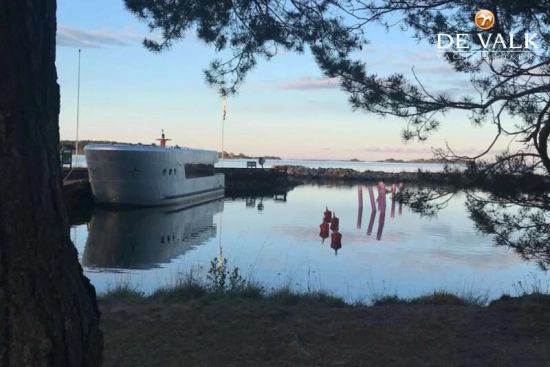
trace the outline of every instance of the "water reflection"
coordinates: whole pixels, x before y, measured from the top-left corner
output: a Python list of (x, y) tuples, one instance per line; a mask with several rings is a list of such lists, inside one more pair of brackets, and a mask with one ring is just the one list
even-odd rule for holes
[[(391, 185), (391, 189), (387, 189), (383, 182), (379, 182), (376, 188), (378, 192), (378, 198), (375, 199), (373, 186), (368, 187), (369, 196), (371, 207), (371, 214), (367, 230), (367, 234), (369, 237), (372, 233), (378, 207), (379, 215), (377, 232), (376, 239), (381, 240), (385, 223), (386, 213), (386, 195), (391, 193), (391, 202), (390, 217), (395, 219), (395, 214), (398, 189), (400, 193), (404, 190), (404, 186), (402, 182), (397, 186), (395, 183)], [(362, 192), (362, 188), (359, 188), (358, 194), (359, 202), (359, 206), (357, 224), (357, 228), (361, 229), (363, 203)], [(398, 215), (402, 216), (402, 201), (399, 200)]]
[[(377, 200), (374, 197), (374, 190), (372, 186), (368, 187), (369, 196), (371, 207), (371, 214), (367, 230), (367, 236), (371, 236), (377, 212), (379, 213), (378, 226), (376, 236), (377, 240), (381, 241), (386, 217), (386, 195), (391, 194), (391, 202), (390, 217), (395, 219), (398, 186), (401, 193), (405, 186), (401, 183), (399, 185), (393, 184), (389, 190), (381, 180), (376, 187), (378, 194)], [(320, 225), (320, 231), (319, 235), (322, 239), (323, 244), (325, 239), (329, 237), (329, 230), (332, 231), (331, 238), (331, 247), (337, 255), (338, 250), (342, 248), (342, 242), (341, 244), (342, 235), (339, 231), (340, 227), (339, 218), (326, 207), (323, 217), (323, 221)], [(356, 228), (360, 230), (362, 225), (363, 205), (363, 191), (362, 187), (358, 187), (358, 200), (357, 223)], [(402, 215), (402, 203), (400, 200), (399, 207), (399, 215)]]
[[(264, 200), (265, 199), (269, 199), (269, 197), (260, 196), (260, 197), (256, 196), (253, 196), (249, 197), (244, 197), (245, 204), (246, 208), (254, 209), (255, 208), (260, 212), (264, 210), (265, 209)], [(278, 203), (285, 203), (287, 200), (287, 194), (285, 193), (283, 194), (276, 194), (272, 196), (272, 198), (273, 202)], [(239, 198), (235, 198), (233, 199), (237, 199)]]
[(523, 179), (528, 181), (520, 185), (508, 176), (504, 176), (498, 180), (498, 176), (483, 192), (469, 187), (460, 189), (451, 187), (440, 187), (419, 189), (413, 188), (404, 193), (403, 198), (415, 212), (426, 217), (434, 217), (449, 205), (454, 197), (460, 194), (466, 196), (465, 205), (466, 211), (479, 233), (492, 236), (493, 244), (514, 250), (520, 257), (527, 261), (536, 262), (540, 268), (545, 271), (550, 270), (550, 192), (546, 177), (516, 177), (517, 180)]
[[(537, 271), (536, 264), (523, 262), (516, 254), (502, 247), (493, 247), (490, 236), (482, 236), (476, 231), (465, 207), (468, 197), (462, 192), (452, 198), (446, 208), (432, 219), (414, 213), (407, 203), (402, 210), (407, 214), (399, 217), (399, 194), (395, 199), (395, 218), (390, 218), (393, 196), (387, 196), (387, 211), (383, 219), (377, 205), (375, 211), (370, 210), (368, 186), (363, 185), (365, 203), (361, 229), (356, 228), (358, 216), (358, 186), (344, 187), (310, 186), (302, 185), (289, 192), (287, 202), (275, 201), (271, 194), (256, 198), (255, 209), (247, 207), (245, 198), (226, 198), (223, 204), (223, 212), (216, 213), (206, 224), (206, 230), (197, 233), (205, 239), (197, 241), (192, 250), (181, 248), (182, 243), (167, 242), (171, 224), (155, 224), (158, 220), (136, 215), (131, 226), (127, 220), (120, 220), (127, 229), (119, 229), (117, 223), (96, 216), (90, 224), (90, 238), (86, 225), (77, 225), (70, 233), (85, 265), (84, 270), (99, 293), (123, 281), (128, 281), (142, 291), (151, 292), (174, 281), (179, 275), (194, 271), (196, 276), (205, 277), (213, 259), (227, 259), (229, 268), (239, 267), (244, 273), (258, 279), (267, 287), (279, 287), (287, 281), (304, 285), (311, 277), (314, 269), (319, 279), (312, 281), (315, 285), (344, 297), (351, 302), (369, 293), (369, 283), (378, 289), (383, 284), (389, 284), (400, 296), (409, 297), (441, 287), (453, 289), (467, 283), (477, 290), (491, 289), (491, 295), (498, 298), (503, 291), (513, 294), (512, 284), (531, 272), (535, 272), (546, 282), (547, 276)], [(324, 221), (322, 207), (327, 205), (339, 219), (339, 234), (332, 239), (329, 219), (324, 244), (319, 241), (319, 224)], [(263, 211), (256, 210), (261, 202), (265, 207)], [(161, 235), (165, 235), (165, 244), (160, 243)], [(127, 270), (121, 267), (148, 268)], [(170, 254), (166, 248), (176, 247)], [(173, 220), (178, 223), (190, 218)], [(165, 215), (170, 222), (172, 215)], [(380, 228), (380, 240), (376, 239)]]
[(373, 228), (376, 217), (376, 211), (372, 211), (371, 214), (367, 230), (367, 235), (371, 236)]
[(155, 267), (160, 263), (167, 263), (198, 245), (217, 235), (213, 220), (213, 216), (223, 210), (223, 199), (191, 208), (183, 209), (176, 207), (155, 208), (129, 211), (113, 211), (98, 209), (94, 210), (89, 226), (89, 230), (82, 260), (83, 266), (107, 268), (132, 268), (149, 269)]

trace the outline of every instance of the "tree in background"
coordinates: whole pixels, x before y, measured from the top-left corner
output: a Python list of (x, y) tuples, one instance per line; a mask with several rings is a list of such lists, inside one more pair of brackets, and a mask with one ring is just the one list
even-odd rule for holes
[(58, 147), (59, 141), (58, 119), (60, 104), (60, 97), (55, 64), (56, 46), (56, 0), (17, 1), (0, 0), (0, 167), (0, 366), (101, 366), (102, 335), (99, 329), (99, 315), (94, 288), (83, 274), (75, 248), (70, 239), (68, 222), (62, 196)]

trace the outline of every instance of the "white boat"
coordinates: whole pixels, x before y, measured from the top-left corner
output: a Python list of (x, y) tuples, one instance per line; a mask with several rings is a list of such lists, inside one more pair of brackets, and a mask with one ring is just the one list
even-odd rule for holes
[(96, 203), (118, 206), (155, 206), (176, 204), (187, 207), (218, 199), (224, 197), (225, 183), (224, 174), (215, 174), (214, 165), (218, 160), (218, 152), (212, 151), (166, 146), (166, 139), (163, 131), (160, 146), (135, 144), (99, 144), (87, 145), (84, 150), (93, 197)]

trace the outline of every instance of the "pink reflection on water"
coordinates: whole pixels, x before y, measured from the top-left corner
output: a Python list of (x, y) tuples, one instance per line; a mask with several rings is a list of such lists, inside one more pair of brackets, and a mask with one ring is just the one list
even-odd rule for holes
[(367, 235), (371, 235), (372, 234), (373, 226), (375, 221), (376, 215), (376, 211), (372, 211), (371, 214), (367, 230)]

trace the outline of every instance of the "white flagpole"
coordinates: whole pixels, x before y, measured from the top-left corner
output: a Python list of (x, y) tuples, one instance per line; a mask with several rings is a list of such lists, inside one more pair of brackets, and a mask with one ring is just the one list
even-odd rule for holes
[[(80, 90), (80, 75), (81, 55), (81, 51), (79, 48), (78, 67), (78, 76), (77, 97), (77, 106), (76, 137), (76, 147), (75, 158), (79, 157), (78, 156), (79, 140), (79, 110)], [(75, 162), (75, 166), (76, 164), (78, 162)]]
[(224, 163), (224, 125), (226, 117), (226, 116), (227, 99), (225, 95), (222, 100), (222, 143), (221, 162), (221, 166), (223, 169)]

